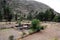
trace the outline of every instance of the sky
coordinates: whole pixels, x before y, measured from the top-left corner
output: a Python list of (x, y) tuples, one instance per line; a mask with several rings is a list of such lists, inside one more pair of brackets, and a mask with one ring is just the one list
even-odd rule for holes
[(55, 10), (56, 12), (60, 13), (60, 0), (34, 0), (40, 2), (41, 2), (49, 6)]

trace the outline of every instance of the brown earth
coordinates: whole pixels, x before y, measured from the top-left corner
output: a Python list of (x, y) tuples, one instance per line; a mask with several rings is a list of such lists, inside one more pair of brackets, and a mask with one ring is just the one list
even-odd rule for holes
[(42, 25), (46, 25), (48, 27), (44, 30), (43, 30), (40, 32), (30, 35), (22, 39), (25, 40), (56, 40), (54, 39), (60, 40), (60, 23), (50, 22), (46, 22), (48, 23), (42, 23)]
[[(42, 25), (46, 25), (47, 26), (45, 30), (42, 30), (42, 31), (28, 36), (22, 39), (23, 40), (52, 40), (56, 39), (60, 40), (60, 23), (50, 22), (46, 22), (48, 23), (43, 22), (43, 23), (40, 24)], [(17, 30), (13, 29), (7, 29), (3, 30), (0, 30), (0, 40), (8, 40), (8, 37), (12, 35), (14, 35), (15, 39), (17, 38), (17, 39), (21, 37), (21, 32)], [(13, 24), (3, 24), (8, 27), (9, 27), (9, 25), (13, 26), (11, 25), (15, 26), (15, 23), (11, 23)], [(3, 23), (1, 24), (0, 22), (0, 27), (1, 27)]]
[(6, 29), (0, 30), (0, 40), (9, 40), (10, 35), (11, 36), (14, 36), (13, 40), (14, 39), (15, 40), (19, 38), (20, 36), (21, 38), (22, 33), (21, 32), (11, 28), (10, 29)]

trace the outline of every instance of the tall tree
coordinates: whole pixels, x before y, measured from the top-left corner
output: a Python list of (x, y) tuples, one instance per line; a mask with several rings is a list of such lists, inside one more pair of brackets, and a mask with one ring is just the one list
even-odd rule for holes
[(54, 11), (52, 9), (48, 9), (48, 11), (47, 9), (44, 15), (45, 19), (45, 21), (52, 21), (55, 16)]
[(39, 14), (37, 14), (35, 18), (36, 18), (42, 21), (44, 20), (44, 13), (43, 12), (39, 12)]
[(18, 17), (17, 12), (15, 15), (15, 19), (17, 22)]
[(11, 21), (12, 17), (11, 9), (10, 8), (6, 1), (7, 0), (3, 0), (2, 2), (3, 6), (2, 5), (3, 9), (3, 13), (4, 11), (3, 15), (5, 20), (7, 21)]
[(53, 21), (58, 22), (60, 22), (60, 13), (59, 15), (54, 17)]
[(1, 10), (0, 12), (0, 20), (1, 22), (3, 18), (2, 15)]
[(50, 9), (51, 14), (50, 17), (51, 17), (50, 21), (52, 21), (53, 20), (55, 16), (54, 11), (53, 9)]
[(35, 11), (31, 10), (28, 15), (27, 18), (28, 20), (32, 20), (33, 19), (32, 14), (32, 13)]

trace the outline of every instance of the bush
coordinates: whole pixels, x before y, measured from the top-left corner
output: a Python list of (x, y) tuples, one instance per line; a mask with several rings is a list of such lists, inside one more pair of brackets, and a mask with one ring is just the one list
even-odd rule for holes
[(9, 40), (15, 40), (13, 38), (15, 37), (12, 35), (10, 37), (9, 35)]
[(36, 29), (39, 23), (39, 20), (35, 19), (31, 21), (33, 22), (31, 24), (33, 29)]
[(43, 27), (39, 25), (40, 21), (36, 19), (32, 20), (31, 26), (32, 25), (31, 29), (37, 32), (45, 28), (43, 28)]

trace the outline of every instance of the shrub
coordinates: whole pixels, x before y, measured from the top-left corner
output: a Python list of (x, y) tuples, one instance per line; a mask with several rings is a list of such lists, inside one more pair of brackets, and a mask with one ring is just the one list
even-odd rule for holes
[(33, 22), (31, 24), (33, 29), (36, 29), (39, 23), (39, 20), (35, 19), (31, 21)]
[(15, 40), (13, 38), (15, 37), (12, 35), (10, 37), (9, 35), (9, 40)]
[(45, 28), (43, 28), (43, 27), (39, 25), (40, 21), (36, 19), (32, 20), (31, 26), (32, 24), (31, 29), (37, 32)]

